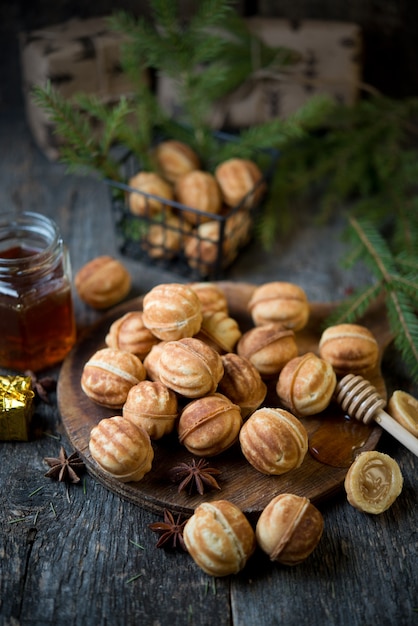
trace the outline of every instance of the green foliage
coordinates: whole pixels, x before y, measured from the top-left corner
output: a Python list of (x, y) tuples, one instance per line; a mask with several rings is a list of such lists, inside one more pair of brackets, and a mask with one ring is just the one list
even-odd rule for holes
[(282, 154), (280, 175), (285, 198), (319, 191), (318, 200), (321, 210), (320, 217), (325, 220), (341, 204), (351, 205), (351, 213), (357, 216), (367, 215), (373, 223), (381, 224), (395, 214), (398, 219), (394, 225), (393, 241), (398, 237), (402, 245), (409, 240), (409, 251), (413, 242), (410, 238), (411, 221), (410, 214), (416, 212), (417, 200), (414, 192), (418, 174), (418, 152), (417, 147), (418, 129), (412, 122), (418, 116), (418, 100), (413, 99), (397, 101), (377, 96), (359, 102), (354, 106), (336, 106), (329, 110), (326, 117), (320, 117), (304, 138), (291, 146)]
[(327, 321), (328, 324), (348, 322), (354, 322), (363, 316), (374, 301), (381, 296), (386, 306), (388, 320), (394, 339), (395, 345), (401, 354), (412, 378), (417, 382), (418, 378), (418, 276), (417, 238), (415, 240), (415, 255), (404, 262), (404, 254), (400, 258), (393, 255), (386, 241), (373, 225), (365, 220), (351, 217), (349, 234), (354, 247), (358, 247), (361, 252), (360, 257), (370, 269), (376, 280), (374, 284), (356, 291), (353, 296), (344, 301)]
[(285, 47), (271, 48), (258, 37), (250, 32), (246, 22), (232, 9), (233, 3), (227, 0), (202, 0), (186, 23), (180, 16), (178, 4), (165, 0), (152, 0), (150, 4), (152, 15), (152, 21), (142, 17), (136, 19), (125, 11), (119, 11), (110, 18), (110, 24), (113, 29), (124, 34), (129, 39), (123, 47), (122, 64), (127, 74), (134, 79), (138, 72), (138, 66), (152, 68), (172, 81), (179, 101), (175, 127), (162, 116), (156, 125), (176, 135), (180, 124), (193, 130), (188, 136), (188, 141), (198, 153), (212, 161), (214, 148), (211, 135), (210, 116), (214, 103), (231, 93), (253, 74), (256, 69), (269, 68), (276, 71), (290, 65), (299, 59), (299, 55)]
[(288, 236), (290, 230), (296, 226), (295, 216), (297, 203), (306, 200), (318, 208), (316, 217), (319, 222), (327, 220), (344, 207), (347, 213), (347, 228), (345, 235), (350, 244), (348, 253), (342, 261), (348, 267), (360, 261), (366, 265), (375, 281), (373, 285), (361, 289), (343, 302), (334, 316), (328, 322), (358, 320), (377, 297), (383, 298), (395, 344), (409, 368), (412, 378), (418, 379), (417, 315), (418, 273), (418, 199), (417, 192), (418, 170), (418, 127), (415, 122), (418, 117), (418, 99), (393, 100), (379, 96), (373, 96), (359, 102), (354, 106), (333, 106), (324, 117), (321, 113), (311, 126), (304, 124), (305, 135), (293, 143), (288, 143), (282, 154), (271, 192), (275, 205), (266, 207), (259, 228), (260, 239), (268, 249), (281, 236)]
[[(68, 165), (70, 171), (84, 170), (97, 172), (103, 176), (117, 180), (119, 176), (119, 167), (116, 160), (111, 155), (111, 149), (114, 143), (118, 139), (120, 128), (130, 111), (129, 105), (126, 99), (122, 98), (112, 109), (108, 109), (103, 105), (94, 96), (80, 95), (74, 104), (69, 102), (47, 83), (45, 87), (35, 86), (33, 92), (35, 103), (49, 113), (51, 121), (55, 124), (56, 133), (65, 140), (60, 152), (60, 160)], [(97, 131), (100, 124), (101, 132)], [(90, 121), (94, 118), (95, 124)]]

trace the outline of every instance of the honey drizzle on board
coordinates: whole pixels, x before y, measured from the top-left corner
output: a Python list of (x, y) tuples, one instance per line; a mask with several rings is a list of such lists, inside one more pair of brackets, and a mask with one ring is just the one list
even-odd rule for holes
[(364, 446), (372, 431), (371, 427), (362, 423), (355, 419), (351, 418), (347, 415), (336, 405), (332, 404), (324, 414), (318, 427), (309, 437), (309, 453), (318, 461), (329, 466), (345, 468), (351, 465), (360, 449)]

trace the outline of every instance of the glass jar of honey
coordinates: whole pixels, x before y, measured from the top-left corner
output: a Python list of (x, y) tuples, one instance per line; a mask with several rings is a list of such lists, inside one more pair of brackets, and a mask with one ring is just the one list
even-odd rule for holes
[(20, 214), (6, 213), (0, 215), (0, 367), (21, 371), (30, 370), (35, 372), (59, 362), (65, 357), (75, 342), (76, 333), (71, 286), (71, 272), (69, 256), (57, 226), (51, 219), (37, 213), (25, 212)]

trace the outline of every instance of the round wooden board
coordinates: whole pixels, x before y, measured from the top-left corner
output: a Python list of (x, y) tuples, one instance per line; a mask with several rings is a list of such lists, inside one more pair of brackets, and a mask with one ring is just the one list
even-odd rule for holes
[[(84, 365), (95, 351), (105, 346), (105, 337), (111, 323), (127, 312), (142, 309), (142, 296), (125, 303), (104, 314), (102, 319), (81, 337), (63, 364), (57, 388), (58, 403), (63, 423), (71, 443), (84, 461), (89, 472), (109, 489), (125, 499), (154, 512), (161, 513), (166, 508), (174, 512), (190, 515), (199, 503), (220, 498), (232, 501), (250, 517), (256, 517), (273, 497), (280, 493), (292, 493), (307, 497), (313, 502), (317, 502), (341, 490), (348, 467), (335, 467), (319, 462), (308, 452), (301, 467), (281, 476), (266, 476), (255, 470), (244, 458), (237, 444), (226, 452), (211, 459), (211, 464), (222, 472), (218, 480), (222, 490), (207, 491), (203, 496), (178, 493), (177, 488), (168, 478), (168, 470), (180, 462), (189, 461), (192, 455), (178, 443), (175, 433), (153, 443), (155, 455), (151, 471), (139, 482), (123, 483), (108, 476), (91, 457), (88, 446), (91, 428), (103, 418), (113, 416), (116, 411), (96, 405), (81, 391), (80, 378)], [(256, 286), (244, 283), (219, 282), (227, 297), (230, 315), (238, 322), (243, 333), (253, 325), (247, 311), (247, 304)], [(311, 312), (308, 326), (296, 335), (300, 353), (311, 351), (316, 352), (323, 321), (336, 305), (325, 303), (311, 303)], [(382, 352), (391, 339), (386, 320), (380, 308), (371, 311), (361, 322), (372, 330), (379, 343)], [(366, 442), (354, 453), (375, 448), (381, 433), (379, 426), (372, 426)], [(302, 419), (310, 437), (321, 423), (321, 415)], [(384, 382), (378, 369), (369, 378), (382, 394), (386, 393)], [(266, 398), (265, 405), (278, 406), (278, 399), (273, 388)]]

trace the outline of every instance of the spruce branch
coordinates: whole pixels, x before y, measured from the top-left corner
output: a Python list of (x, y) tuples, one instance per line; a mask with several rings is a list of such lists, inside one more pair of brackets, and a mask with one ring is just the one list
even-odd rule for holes
[(392, 279), (393, 283), (397, 290), (403, 292), (410, 298), (411, 302), (415, 301), (418, 306), (418, 273), (408, 275), (401, 275), (393, 276)]
[(102, 140), (98, 139), (98, 133), (93, 131), (87, 115), (99, 113), (99, 120), (103, 122), (105, 116), (104, 109), (98, 105), (94, 98), (81, 97), (78, 106), (69, 102), (58, 93), (48, 82), (44, 88), (39, 85), (34, 87), (34, 99), (36, 103), (47, 111), (55, 125), (55, 132), (66, 142), (61, 151), (61, 160), (66, 163), (70, 171), (81, 168), (97, 172), (106, 177), (119, 179), (119, 166), (109, 153), (110, 149), (109, 141), (115, 134), (115, 130), (119, 127), (121, 120), (128, 112), (126, 101), (121, 101), (117, 107), (108, 114), (107, 125), (101, 127), (103, 133)]
[(418, 320), (416, 306), (415, 309), (406, 294), (394, 289), (389, 289), (386, 301), (389, 323), (394, 333), (394, 344), (402, 356), (407, 367), (412, 380), (418, 382)]
[(361, 289), (339, 306), (332, 316), (327, 320), (327, 324), (341, 323), (345, 321), (352, 322), (360, 318), (367, 310), (371, 303), (381, 296), (385, 298), (386, 306), (390, 328), (394, 338), (394, 343), (410, 370), (412, 378), (418, 379), (418, 279), (417, 273), (412, 272), (401, 275), (396, 260), (386, 242), (378, 231), (373, 228), (367, 221), (350, 217), (349, 221), (354, 237), (365, 252), (362, 256), (376, 277), (375, 283), (368, 287)]
[(372, 304), (379, 296), (382, 290), (383, 282), (377, 282), (369, 286), (360, 288), (354, 291), (352, 295), (337, 306), (333, 312), (327, 319), (324, 326), (328, 326), (345, 323), (353, 323), (363, 316)]
[(356, 236), (366, 252), (366, 260), (371, 267), (378, 276), (380, 275), (382, 281), (386, 284), (390, 284), (392, 274), (396, 273), (396, 264), (388, 247), (387, 243), (377, 230), (372, 227), (367, 221), (357, 219), (351, 216), (349, 222)]

